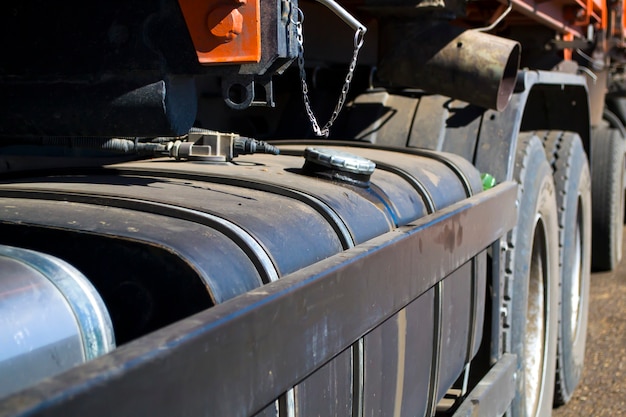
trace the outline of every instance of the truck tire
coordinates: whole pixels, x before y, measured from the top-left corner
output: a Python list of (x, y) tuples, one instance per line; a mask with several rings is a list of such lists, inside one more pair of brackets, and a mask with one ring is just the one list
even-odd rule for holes
[[(610, 127), (618, 130), (620, 134), (624, 141), (626, 141), (626, 128), (623, 123), (621, 117), (619, 117), (614, 113), (609, 110), (605, 109), (603, 112), (603, 119), (607, 122)], [(625, 206), (624, 219), (624, 224), (626, 224), (626, 200), (623, 205)], [(626, 183), (623, 184), (626, 190)], [(625, 150), (626, 153), (626, 147)], [(626, 179), (626, 173), (625, 176)]]
[(569, 401), (581, 378), (584, 358), (589, 299), (588, 301), (590, 276), (591, 234), (591, 180), (587, 157), (579, 135), (571, 132), (546, 132), (543, 137), (547, 157), (552, 167), (556, 190), (557, 208), (559, 224), (559, 242), (561, 281), (561, 293), (554, 406), (561, 406)]
[(518, 214), (517, 224), (507, 236), (508, 248), (514, 250), (507, 256), (505, 281), (504, 310), (507, 315), (504, 326), (505, 351), (516, 354), (518, 362), (518, 377), (516, 381), (516, 395), (511, 405), (510, 415), (516, 417), (550, 416), (553, 402), (556, 360), (559, 290), (558, 249), (558, 224), (555, 191), (551, 168), (547, 161), (541, 141), (535, 134), (524, 133), (518, 138), (514, 177), (520, 185), (517, 198)]
[(597, 271), (606, 271), (613, 270), (621, 260), (624, 210), (624, 176), (626, 144), (619, 130), (611, 128), (598, 128), (593, 130), (591, 144), (592, 200), (592, 268)]

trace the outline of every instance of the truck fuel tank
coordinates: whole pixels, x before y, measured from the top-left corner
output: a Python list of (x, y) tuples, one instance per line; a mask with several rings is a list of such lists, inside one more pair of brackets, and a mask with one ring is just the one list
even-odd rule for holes
[[(169, 159), (151, 159), (117, 164), (99, 169), (69, 169), (51, 173), (30, 173), (5, 179), (0, 184), (0, 243), (53, 255), (81, 269), (101, 296), (112, 319), (116, 341), (122, 346), (176, 322), (347, 251), (364, 249), (374, 239), (402, 228), (482, 191), (480, 175), (470, 163), (455, 155), (416, 150), (400, 150), (348, 145), (340, 142), (278, 143), (282, 155), (243, 155), (230, 163), (180, 162)], [(442, 397), (476, 353), (481, 339), (486, 279), (486, 256), (484, 251), (396, 313), (381, 322), (374, 307), (371, 312), (375, 325), (354, 344), (335, 353), (332, 360), (309, 377), (299, 380), (288, 393), (301, 410), (327, 416), (357, 407), (367, 413), (395, 405), (400, 398), (400, 406), (425, 409)], [(453, 224), (439, 240), (422, 245), (442, 245), (452, 262), (456, 247), (472, 237)], [(335, 388), (333, 401), (321, 401), (331, 383)], [(322, 329), (311, 338), (334, 338), (333, 333)], [(347, 293), (331, 295), (344, 297), (346, 303), (363, 294)], [(402, 383), (390, 389), (384, 381), (402, 379)], [(357, 391), (365, 396), (355, 404)], [(275, 403), (264, 411), (271, 414)]]

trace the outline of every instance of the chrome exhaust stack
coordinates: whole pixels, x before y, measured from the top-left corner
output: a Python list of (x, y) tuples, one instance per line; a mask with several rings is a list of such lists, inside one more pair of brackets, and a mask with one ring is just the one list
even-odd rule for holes
[(447, 24), (440, 24), (426, 28), (415, 20), (402, 22), (396, 20), (386, 19), (381, 22), (380, 48), (381, 52), (378, 74), (379, 79), (397, 87), (417, 88), (468, 102), (475, 105), (500, 111), (506, 107), (514, 91), (519, 64), (521, 47), (517, 42), (488, 34), (475, 30), (469, 30)]

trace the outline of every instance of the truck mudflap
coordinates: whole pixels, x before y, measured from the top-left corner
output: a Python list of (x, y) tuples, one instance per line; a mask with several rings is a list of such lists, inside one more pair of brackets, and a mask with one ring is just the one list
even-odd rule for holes
[(119, 164), (103, 170), (64, 171), (56, 175), (15, 177), (0, 184), (0, 243), (48, 253), (72, 263), (90, 279), (110, 311), (118, 349), (0, 401), (0, 415), (230, 415), (279, 415), (295, 410), (301, 415), (348, 415), (357, 410), (387, 415), (396, 411), (429, 414), (476, 353), (481, 338), (486, 288), (486, 249), (514, 225), (516, 185), (508, 182), (480, 193), (480, 177), (470, 164), (453, 155), (330, 146), (326, 151), (350, 154), (377, 164), (373, 173), (348, 173), (336, 167), (311, 169), (302, 159), (305, 146), (285, 145), (286, 156), (250, 155), (226, 165), (151, 160)]

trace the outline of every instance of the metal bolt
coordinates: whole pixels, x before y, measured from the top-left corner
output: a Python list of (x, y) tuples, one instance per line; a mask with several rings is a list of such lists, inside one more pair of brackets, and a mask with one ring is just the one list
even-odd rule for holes
[(207, 18), (207, 25), (212, 35), (217, 39), (224, 43), (232, 42), (236, 37), (242, 33), (243, 27), (243, 15), (238, 11), (237, 7), (243, 5), (247, 2), (244, 0), (236, 2), (237, 4), (226, 5), (218, 6), (210, 12)]

